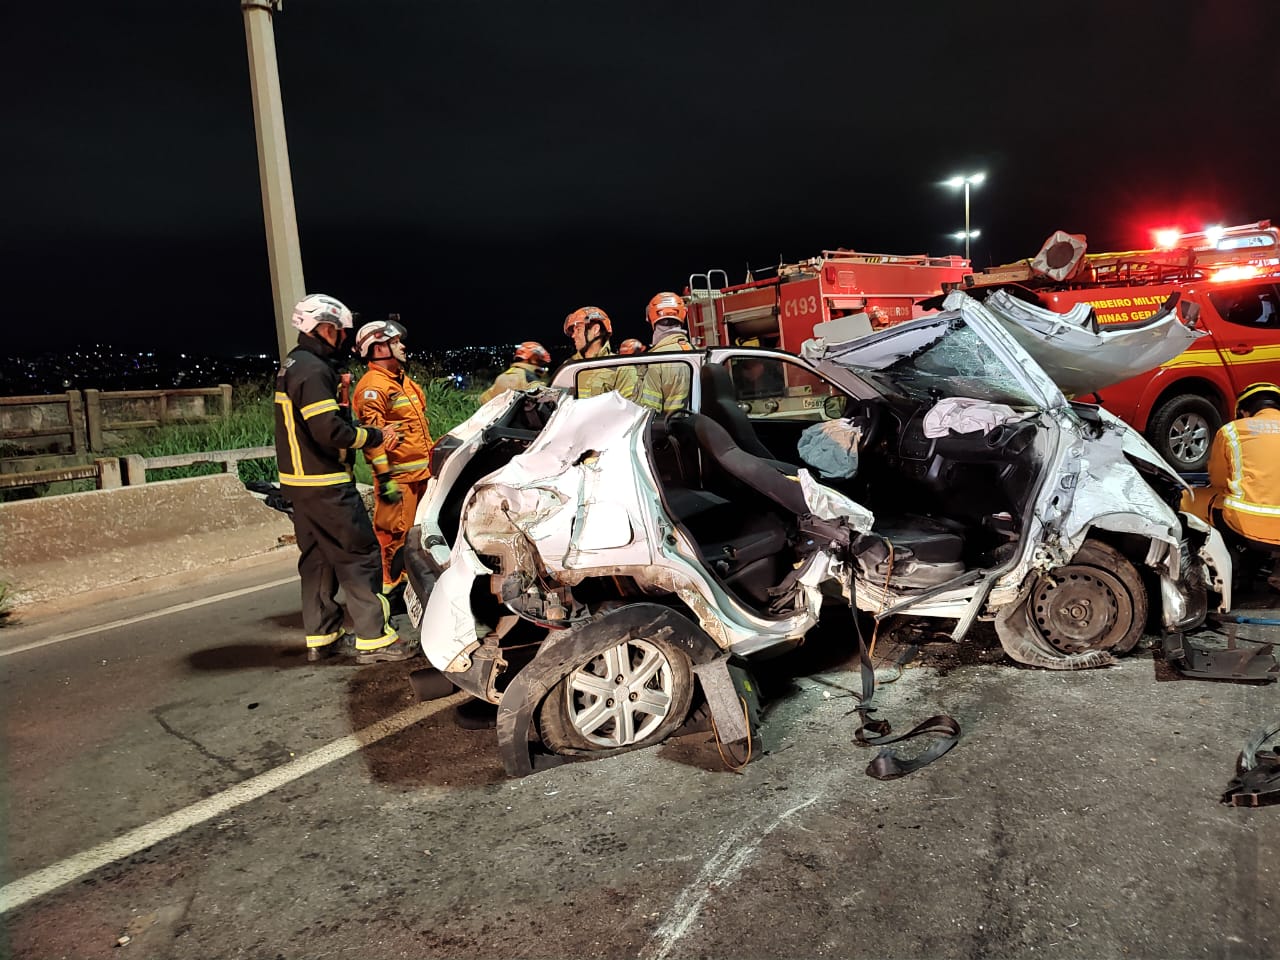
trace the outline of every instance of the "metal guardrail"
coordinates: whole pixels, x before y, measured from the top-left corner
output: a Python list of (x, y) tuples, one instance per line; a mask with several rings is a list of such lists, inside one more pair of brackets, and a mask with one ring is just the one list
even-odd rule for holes
[(133, 455), (119, 458), (111, 457), (97, 459), (94, 463), (78, 466), (16, 473), (0, 474), (0, 489), (22, 488), (52, 482), (82, 479), (93, 479), (97, 489), (109, 489), (127, 485), (146, 484), (146, 471), (206, 463), (221, 463), (224, 473), (232, 471), (242, 460), (275, 459), (275, 448), (271, 446), (259, 447), (148, 457)]

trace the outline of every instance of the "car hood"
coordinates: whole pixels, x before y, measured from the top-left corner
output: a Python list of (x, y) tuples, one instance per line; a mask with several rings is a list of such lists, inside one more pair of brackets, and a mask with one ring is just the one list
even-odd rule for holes
[[(830, 344), (819, 340), (806, 342), (805, 353), (819, 370), (840, 381), (850, 373), (879, 386), (911, 397), (966, 396), (1046, 411), (1068, 405), (1062, 391), (981, 302), (957, 290), (944, 300), (944, 312), (898, 325), (850, 342)], [(918, 365), (916, 359), (929, 355), (930, 370)], [(949, 337), (954, 340), (955, 350), (943, 346)]]
[(1206, 331), (1192, 330), (1178, 318), (1176, 296), (1142, 321), (1107, 328), (1098, 325), (1088, 304), (1080, 303), (1064, 314), (1023, 302), (1002, 289), (989, 295), (983, 303), (993, 318), (1029, 354), (1062, 391), (1074, 395), (1089, 394), (1166, 364), (1194, 344)]

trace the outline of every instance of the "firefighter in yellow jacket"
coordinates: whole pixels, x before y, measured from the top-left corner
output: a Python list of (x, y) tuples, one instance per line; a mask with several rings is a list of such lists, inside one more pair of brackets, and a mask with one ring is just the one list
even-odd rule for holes
[[(686, 408), (689, 401), (692, 371), (687, 363), (665, 363), (644, 365), (638, 387), (637, 402), (662, 414)], [(694, 347), (688, 338), (685, 327), (687, 307), (682, 297), (672, 292), (661, 292), (653, 297), (647, 306), (646, 315), (653, 329), (652, 344), (647, 354), (693, 351)]]
[(351, 652), (343, 628), (345, 613), (335, 597), (340, 586), (355, 628), (355, 656), (359, 663), (402, 660), (416, 655), (418, 646), (399, 636), (389, 621), (389, 607), (381, 591), (381, 566), (377, 539), (352, 477), (350, 454), (355, 449), (397, 449), (398, 436), (394, 428), (353, 423), (348, 409), (339, 403), (340, 364), (348, 352), (345, 342), (354, 322), (349, 308), (332, 297), (319, 294), (306, 297), (293, 308), (292, 325), (299, 330), (298, 343), (279, 368), (274, 401), (276, 454), (281, 487), (290, 500), (299, 556), (298, 568), (302, 587), (302, 611), (309, 662)]
[(381, 549), (383, 591), (393, 604), (400, 604), (406, 576), (402, 551), (430, 474), (430, 455), (433, 444), (424, 392), (405, 372), (407, 356), (403, 340), (406, 331), (394, 319), (365, 323), (356, 334), (356, 351), (368, 362), (368, 369), (355, 388), (353, 402), (357, 418), (374, 426), (391, 425), (401, 438), (394, 450), (374, 446), (364, 451), (374, 474), (376, 498), (372, 523)]
[[(1246, 388), (1237, 398), (1237, 419), (1220, 428), (1213, 441), (1208, 465), (1211, 492), (1210, 516), (1228, 543), (1247, 551), (1280, 552), (1280, 386), (1270, 383), (1255, 383)], [(1271, 585), (1280, 589), (1280, 570), (1271, 576)]]
[(492, 386), (481, 394), (480, 401), (485, 403), (507, 390), (523, 391), (548, 384), (547, 371), (551, 358), (549, 352), (537, 341), (525, 341), (516, 348), (512, 364), (496, 378)]
[[(569, 361), (614, 356), (610, 342), (612, 326), (609, 316), (602, 309), (592, 306), (585, 306), (567, 315), (563, 329), (575, 346), (575, 352)], [(582, 371), (575, 376), (576, 394), (577, 398), (587, 398), (615, 390), (628, 400), (636, 400), (637, 373), (633, 366), (617, 365)]]

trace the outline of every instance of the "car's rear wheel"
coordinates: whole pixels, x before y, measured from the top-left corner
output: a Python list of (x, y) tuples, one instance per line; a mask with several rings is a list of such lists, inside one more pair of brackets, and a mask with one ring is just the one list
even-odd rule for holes
[(693, 691), (693, 675), (689, 657), (660, 638), (627, 638), (575, 667), (551, 690), (539, 710), (539, 726), (545, 745), (553, 751), (604, 751), (659, 742), (679, 727), (689, 713)]
[(1134, 647), (1144, 633), (1148, 611), (1148, 598), (1142, 579), (1130, 561), (1115, 549), (1101, 542), (1091, 540), (1086, 542), (1069, 564), (1049, 572), (1035, 585), (1030, 598), (1030, 620), (1046, 644), (1064, 654), (1079, 654), (1091, 651), (1126, 652)]
[(1211, 441), (1222, 423), (1221, 415), (1212, 401), (1198, 394), (1184, 394), (1166, 400), (1152, 416), (1148, 424), (1147, 435), (1155, 449), (1179, 472), (1200, 472), (1206, 469)]

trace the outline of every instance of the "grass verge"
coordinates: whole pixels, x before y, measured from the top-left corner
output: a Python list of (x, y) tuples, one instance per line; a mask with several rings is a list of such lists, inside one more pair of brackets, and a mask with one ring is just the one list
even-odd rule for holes
[[(252, 384), (236, 386), (234, 409), (227, 419), (204, 423), (180, 424), (140, 432), (113, 453), (123, 456), (132, 454), (155, 457), (206, 451), (239, 449), (274, 445), (274, 393)], [(479, 392), (459, 391), (448, 378), (427, 381), (423, 386), (433, 438), (438, 438), (470, 416), (479, 407)], [(277, 477), (275, 458), (240, 461), (239, 475), (242, 482), (256, 481), (275, 482)], [(220, 464), (197, 464), (190, 466), (148, 471), (149, 482), (213, 474), (221, 471)], [(363, 457), (357, 457), (355, 471), (356, 482), (372, 484), (370, 469)]]

